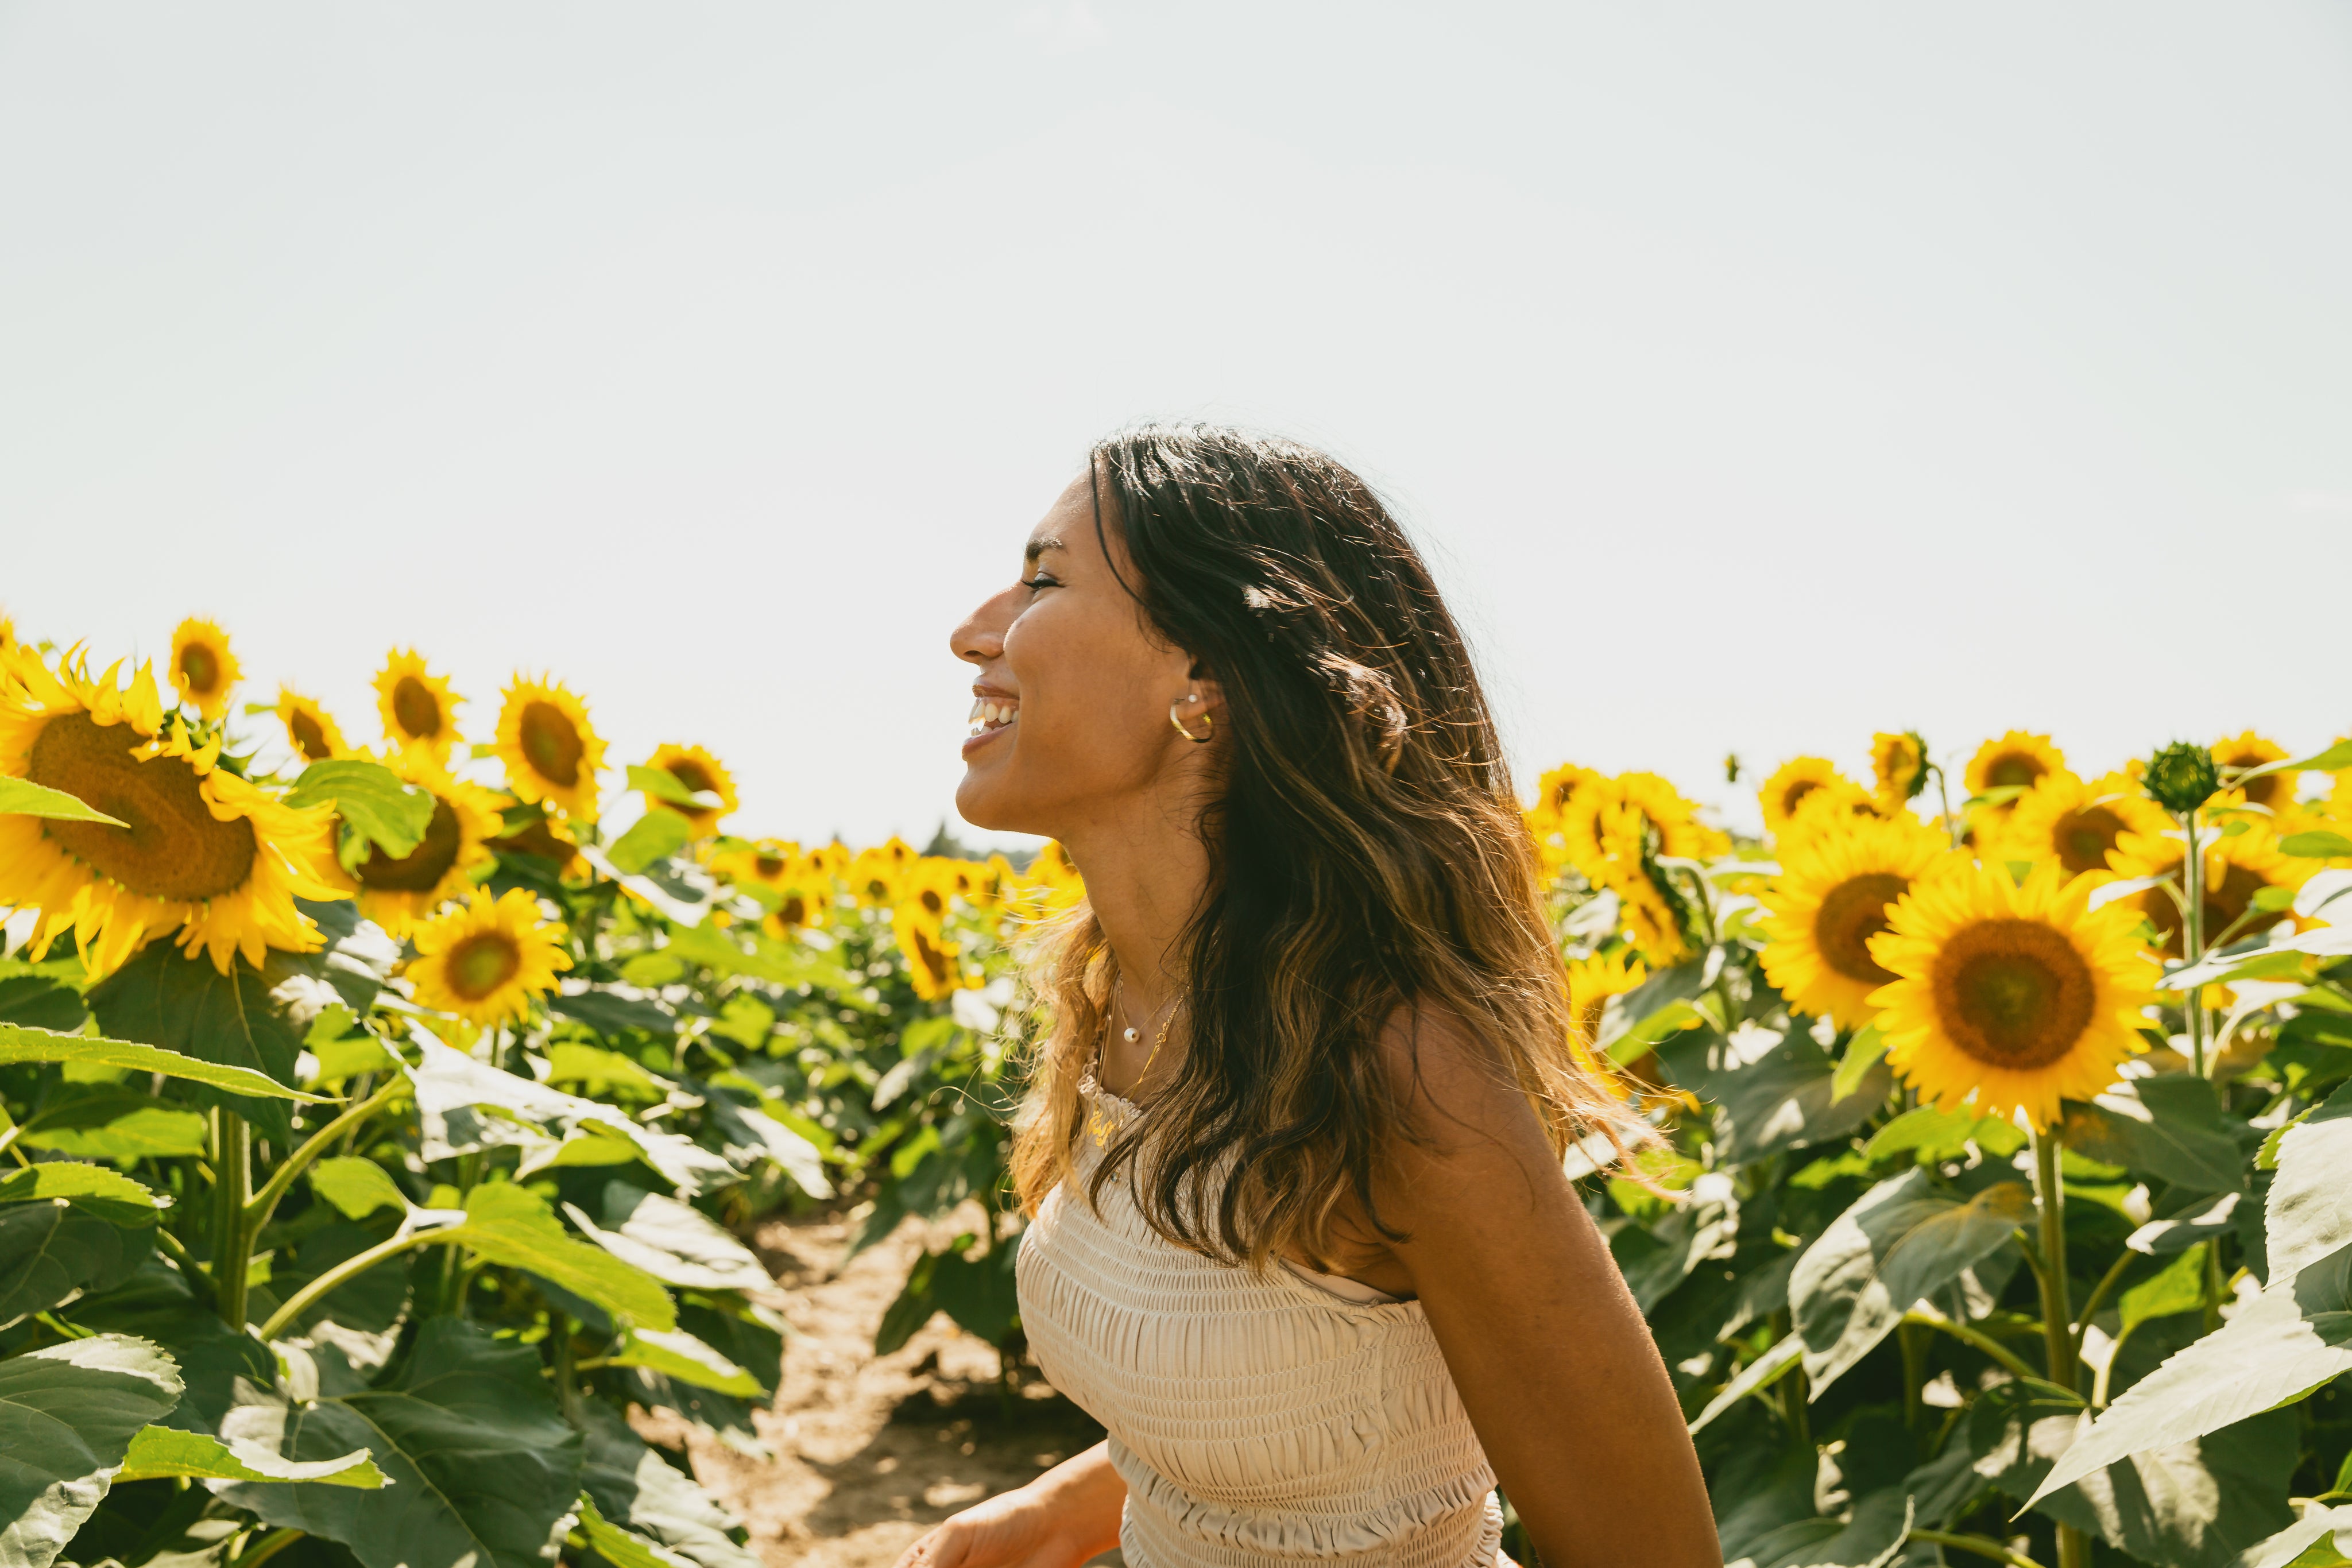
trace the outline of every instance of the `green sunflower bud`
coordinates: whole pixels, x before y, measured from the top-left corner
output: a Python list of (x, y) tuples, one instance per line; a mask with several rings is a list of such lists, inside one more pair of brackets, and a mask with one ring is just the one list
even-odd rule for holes
[(2220, 782), (2216, 765), (2209, 747), (2181, 741), (2160, 748), (2148, 761), (2144, 784), (2150, 797), (2178, 816), (2198, 810), (2219, 790)]

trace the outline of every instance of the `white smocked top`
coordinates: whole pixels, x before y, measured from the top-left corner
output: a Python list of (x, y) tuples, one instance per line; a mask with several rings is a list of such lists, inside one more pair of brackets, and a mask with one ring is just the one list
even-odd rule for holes
[[(1050, 1194), (1024, 1234), (1015, 1260), (1021, 1321), (1033, 1353), (1051, 1383), (1107, 1427), (1110, 1459), (1129, 1488), (1119, 1538), (1129, 1568), (1259, 1568), (1271, 1563), (1339, 1563), (1369, 1568), (1486, 1568), (1503, 1563), (1495, 1479), (1420, 1304), (1277, 1260), (1263, 1277), (1175, 1246), (1148, 1228), (1132, 1199), (1131, 1166), (1102, 1188), (1099, 1217), (1067, 1182)], [(1080, 1082), (1082, 1123), (1106, 1134), (1142, 1113), (1098, 1085), (1091, 1070)], [(1082, 1129), (1076, 1165), (1081, 1187), (1101, 1157), (1104, 1145)]]

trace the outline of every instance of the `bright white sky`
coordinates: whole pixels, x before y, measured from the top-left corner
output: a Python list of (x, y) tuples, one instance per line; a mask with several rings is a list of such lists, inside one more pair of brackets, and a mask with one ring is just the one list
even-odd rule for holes
[(741, 831), (926, 838), (950, 809), (968, 695), (944, 638), (961, 610), (1015, 570), (1019, 540), (1102, 430), (1149, 414), (1236, 418), (1326, 443), (1380, 483), (1421, 531), (1477, 642), (1519, 766), (1652, 767), (1749, 818), (1718, 763), (1821, 750), (1861, 769), (1873, 728), (1918, 726), (1948, 755), (2011, 725), (2053, 731), (2080, 767), (2252, 724), (2304, 748), (2352, 727), (2345, 631), (2352, 539), (2352, 16), (2343, 4), (1541, 5), (1030, 4), (89, 5), (0, 3), (0, 598), (27, 633), (153, 655), (191, 611), (226, 623), (259, 699), (291, 679), (373, 738), (367, 681), (391, 644), (413, 643), (455, 676), (479, 739), (516, 665), (549, 669), (587, 695), (622, 763), (670, 738), (709, 744), (742, 779)]

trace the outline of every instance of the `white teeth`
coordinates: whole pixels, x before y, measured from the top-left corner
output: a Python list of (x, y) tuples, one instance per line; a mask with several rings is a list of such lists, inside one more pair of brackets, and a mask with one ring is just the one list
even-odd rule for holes
[(1018, 706), (1016, 703), (999, 703), (984, 699), (974, 701), (968, 718), (968, 734), (977, 736), (992, 729), (1010, 726), (1017, 721)]

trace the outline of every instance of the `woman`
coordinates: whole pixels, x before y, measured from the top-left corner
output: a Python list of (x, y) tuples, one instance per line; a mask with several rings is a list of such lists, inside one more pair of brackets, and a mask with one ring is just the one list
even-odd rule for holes
[(1106, 1426), (1108, 1441), (938, 1526), (901, 1559), (902, 1568), (1070, 1568), (1117, 1544), (1132, 1568), (1332, 1561), (1398, 1568), (1468, 1568), (1499, 1562), (1498, 1478), (1547, 1568), (1719, 1565), (1706, 1495), (1667, 1375), (1602, 1240), (1561, 1170), (1564, 1149), (1592, 1130), (1639, 1135), (1570, 1048), (1564, 980), (1495, 729), (1459, 634), (1417, 553), (1366, 485), (1320, 452), (1221, 428), (1152, 427), (1108, 438), (1027, 540), (1023, 574), (956, 628), (952, 650), (979, 671), (959, 810), (974, 825), (1056, 838), (1084, 873), (1088, 902), (1058, 937), (1040, 978), (1055, 1022), (1036, 1058), (1013, 1148), (1013, 1179), (1032, 1220), (1016, 1262), (1023, 1326), (1046, 1375)]

